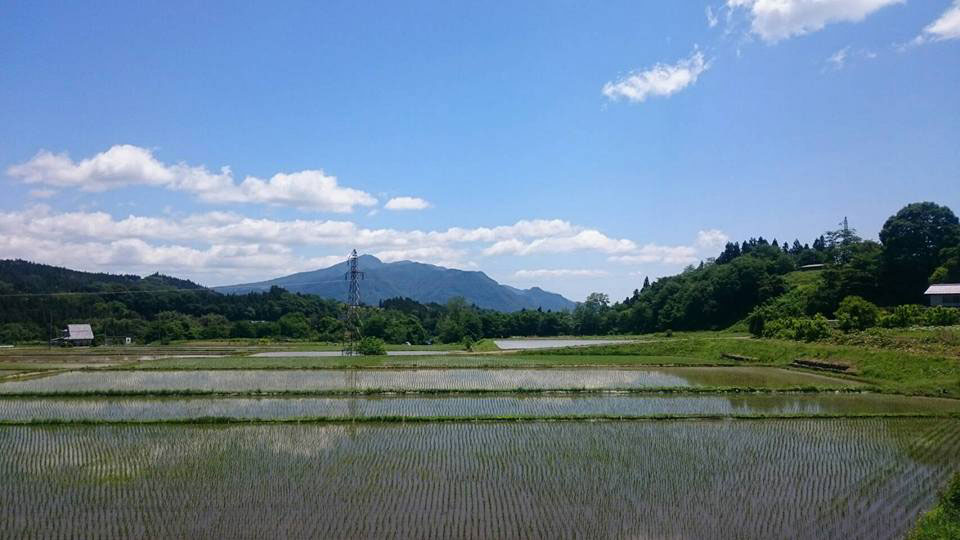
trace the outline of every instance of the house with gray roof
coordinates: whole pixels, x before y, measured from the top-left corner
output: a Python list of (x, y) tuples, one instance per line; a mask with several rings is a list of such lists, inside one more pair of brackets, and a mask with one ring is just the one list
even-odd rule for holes
[(84, 346), (88, 346), (92, 344), (94, 339), (94, 335), (90, 324), (68, 324), (66, 329), (62, 331), (62, 336), (55, 341), (65, 345)]
[(930, 306), (960, 307), (960, 283), (954, 284), (935, 284), (930, 286), (924, 294), (928, 299)]

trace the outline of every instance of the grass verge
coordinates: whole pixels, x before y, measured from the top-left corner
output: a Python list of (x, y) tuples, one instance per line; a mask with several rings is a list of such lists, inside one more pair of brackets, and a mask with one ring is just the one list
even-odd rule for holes
[(937, 506), (922, 516), (914, 529), (907, 537), (911, 540), (932, 540), (955, 539), (960, 538), (960, 474), (955, 474), (945, 490), (941, 494)]

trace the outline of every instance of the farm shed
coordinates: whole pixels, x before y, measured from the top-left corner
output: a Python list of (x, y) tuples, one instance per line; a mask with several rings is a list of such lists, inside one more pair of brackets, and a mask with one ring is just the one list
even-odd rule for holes
[(960, 284), (936, 284), (930, 286), (924, 294), (929, 300), (929, 305), (934, 306), (960, 307)]
[(73, 345), (81, 346), (86, 345), (91, 345), (94, 339), (94, 335), (90, 324), (68, 324), (66, 329), (63, 332), (60, 341)]

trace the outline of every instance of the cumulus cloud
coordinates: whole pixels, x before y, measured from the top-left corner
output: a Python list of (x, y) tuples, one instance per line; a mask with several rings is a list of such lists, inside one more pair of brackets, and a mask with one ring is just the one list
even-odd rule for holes
[(622, 98), (635, 103), (640, 103), (651, 97), (667, 97), (695, 83), (700, 75), (710, 67), (703, 54), (697, 49), (690, 56), (680, 60), (674, 64), (667, 64), (659, 63), (646, 70), (632, 73), (616, 81), (607, 82), (603, 87), (602, 92), (608, 99), (615, 100)]
[(858, 22), (880, 9), (892, 5), (902, 3), (906, 0), (727, 0), (727, 7), (732, 10), (742, 9), (747, 12), (751, 22), (751, 31), (765, 41), (771, 43), (821, 30), (828, 24), (842, 22)]
[(665, 246), (650, 243), (639, 248), (636, 253), (624, 255), (610, 256), (609, 261), (632, 264), (643, 263), (688, 264), (700, 260), (697, 256), (697, 250), (691, 246)]
[(324, 267), (344, 259), (349, 249), (356, 248), (375, 255), (386, 261), (413, 260), (457, 268), (475, 268), (474, 255), (563, 253), (580, 250), (592, 250), (604, 253), (631, 253), (637, 247), (631, 240), (611, 238), (598, 231), (581, 227), (562, 220), (522, 220), (510, 225), (473, 228), (453, 228), (432, 231), (364, 228), (351, 221), (253, 218), (230, 212), (211, 212), (182, 216), (115, 216), (101, 211), (56, 212), (41, 204), (20, 211), (0, 212), (0, 252), (7, 256), (91, 270), (141, 272), (166, 271), (215, 283), (235, 282)]
[(43, 149), (27, 162), (9, 167), (6, 173), (27, 183), (62, 188), (77, 188), (84, 191), (98, 192), (130, 185), (144, 185), (191, 193), (203, 201), (217, 203), (262, 203), (292, 206), (307, 209), (343, 213), (352, 212), (355, 206), (374, 206), (378, 201), (371, 195), (363, 191), (339, 185), (337, 179), (319, 170), (308, 170), (292, 173), (279, 173), (266, 180), (250, 176), (237, 183), (229, 167), (222, 167), (219, 172), (211, 172), (203, 166), (191, 166), (184, 163), (166, 164), (156, 159), (150, 150), (132, 145), (117, 145), (90, 158), (74, 161), (66, 154), (55, 154)]
[(421, 198), (404, 196), (404, 197), (391, 198), (383, 207), (389, 210), (420, 210), (428, 208), (431, 206), (429, 202)]
[(697, 232), (696, 246), (700, 248), (711, 249), (722, 248), (729, 240), (729, 236), (720, 230), (716, 229), (710, 229), (708, 230), (701, 230)]
[(514, 238), (499, 241), (484, 250), (485, 255), (501, 255), (505, 254), (526, 255), (545, 253), (564, 253), (582, 250), (592, 250), (607, 253), (619, 253), (632, 251), (637, 248), (635, 243), (627, 239), (617, 239), (611, 238), (596, 230), (588, 229), (569, 236), (563, 236), (544, 238), (539, 238), (529, 242), (525, 242)]
[(579, 269), (536, 269), (534, 270), (519, 270), (514, 273), (514, 277), (521, 278), (581, 277), (600, 277), (607, 276), (608, 272), (601, 270)]
[(922, 33), (914, 40), (914, 44), (921, 44), (932, 41), (939, 41), (956, 39), (960, 39), (960, 0), (954, 0), (954, 2), (940, 17), (923, 29)]

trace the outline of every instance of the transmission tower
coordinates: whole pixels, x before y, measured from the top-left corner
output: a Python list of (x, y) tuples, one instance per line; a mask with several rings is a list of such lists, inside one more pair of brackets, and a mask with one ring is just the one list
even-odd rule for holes
[(345, 336), (343, 354), (355, 354), (361, 331), (359, 308), (361, 303), (361, 296), (359, 282), (364, 279), (364, 272), (360, 271), (358, 265), (358, 255), (354, 248), (347, 260), (348, 268), (344, 278), (349, 282), (345, 321)]

